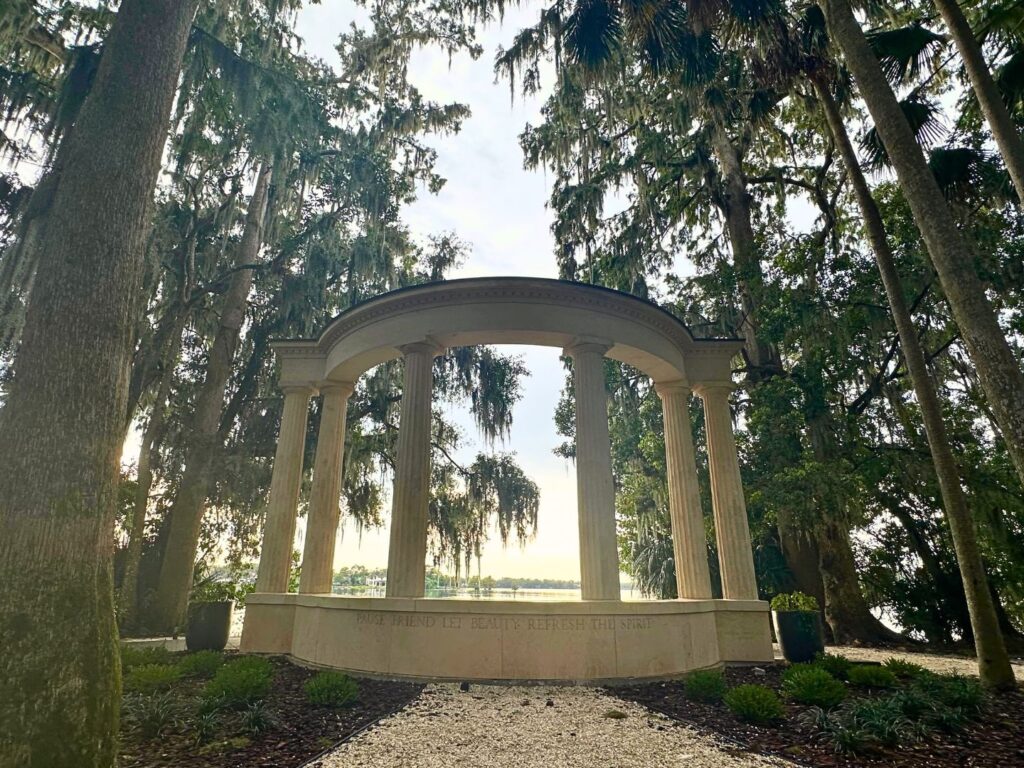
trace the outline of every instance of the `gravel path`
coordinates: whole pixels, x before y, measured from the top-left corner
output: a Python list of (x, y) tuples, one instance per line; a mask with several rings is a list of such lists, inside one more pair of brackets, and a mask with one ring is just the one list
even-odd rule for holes
[(789, 762), (734, 752), (728, 746), (631, 703), (607, 696), (590, 687), (522, 687), (473, 685), (469, 692), (461, 692), (456, 684), (437, 684), (429, 686), (412, 705), (335, 751), (318, 764), (323, 768), (386, 767), (407, 766), (448, 768), (452, 766), (538, 768), (573, 765), (612, 768), (651, 768), (655, 766), (685, 766), (689, 768), (764, 768), (768, 766), (792, 766)]
[[(828, 646), (827, 652), (840, 654), (854, 661), (881, 662), (891, 657), (896, 657), (917, 663), (936, 673), (957, 673), (978, 676), (977, 659), (966, 657), (909, 652), (894, 650), (863, 648), (852, 646)], [(1017, 680), (1024, 680), (1024, 660), (1011, 658), (1012, 666)], [(781, 657), (777, 651), (777, 657)]]

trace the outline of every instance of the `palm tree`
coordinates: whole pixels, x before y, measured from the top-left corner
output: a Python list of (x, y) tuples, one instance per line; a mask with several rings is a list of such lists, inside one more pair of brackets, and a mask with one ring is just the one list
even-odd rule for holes
[(880, 271), (906, 363), (921, 412), (964, 586), (982, 681), (993, 687), (1008, 688), (1016, 684), (993, 603), (979, 549), (975, 524), (963, 490), (960, 474), (948, 439), (938, 398), (912, 318), (879, 210), (871, 194), (837, 104), (823, 70), (819, 69), (809, 74), (832, 135), (846, 168), (862, 216), (863, 226)]
[(832, 37), (841, 49), (887, 150), (956, 320), (1018, 474), (1024, 479), (1024, 375), (999, 325), (974, 266), (974, 253), (969, 241), (957, 228), (948, 206), (917, 142), (898, 101), (847, 0), (824, 0), (822, 5)]
[(5, 652), (0, 668), (0, 763), (27, 766), (109, 766), (115, 763), (120, 690), (112, 575), (115, 505), (127, 392), (127, 377), (151, 206), (181, 64), (198, 0), (123, 0), (105, 44), (94, 84), (70, 132), (61, 177), (38, 237), (39, 264), (14, 375), (0, 417), (0, 644)]
[(1019, 198), (1024, 204), (1024, 141), (1018, 131), (987, 65), (980, 45), (974, 34), (968, 21), (956, 0), (934, 0), (959, 51), (976, 97), (1008, 170)]

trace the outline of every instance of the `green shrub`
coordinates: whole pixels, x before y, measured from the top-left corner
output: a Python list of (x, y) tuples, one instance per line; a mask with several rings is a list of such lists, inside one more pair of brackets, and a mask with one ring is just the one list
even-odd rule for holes
[(210, 679), (224, 663), (223, 653), (212, 650), (202, 650), (185, 656), (178, 664), (178, 668), (184, 676), (205, 679)]
[(157, 664), (165, 665), (173, 662), (171, 653), (165, 646), (157, 646), (141, 647), (135, 644), (123, 644), (121, 648), (121, 658), (122, 672), (126, 672), (136, 667)]
[(176, 666), (165, 664), (148, 664), (132, 668), (124, 677), (124, 689), (129, 692), (148, 694), (167, 689), (181, 678), (181, 674)]
[(799, 592), (792, 593), (787, 593), (779, 594), (772, 598), (770, 605), (771, 610), (780, 612), (793, 611), (819, 611), (819, 606), (815, 597)]
[(820, 707), (824, 709), (831, 709), (841, 703), (846, 696), (846, 686), (823, 669), (813, 666), (796, 669), (784, 678), (783, 689), (787, 696), (798, 703)]
[(988, 697), (979, 680), (956, 674), (946, 675), (925, 674), (914, 680), (912, 690), (919, 692), (931, 698), (940, 706), (962, 710), (968, 717), (976, 717), (982, 710)]
[(853, 667), (853, 662), (841, 654), (819, 653), (815, 656), (813, 664), (818, 667), (826, 671), (838, 680), (846, 680), (849, 670)]
[(782, 718), (784, 711), (783, 705), (774, 691), (762, 685), (744, 684), (731, 689), (724, 696), (725, 703), (734, 714), (749, 722), (756, 723), (767, 723)]
[(136, 694), (126, 696), (122, 708), (122, 716), (129, 725), (136, 727), (144, 738), (154, 738), (162, 734), (176, 719), (178, 714), (176, 701), (171, 694), (167, 693), (146, 695)]
[(244, 657), (230, 662), (218, 669), (213, 678), (205, 687), (202, 694), (207, 711), (212, 708), (244, 709), (254, 702), (264, 698), (269, 691), (273, 669), (269, 661), (260, 657)]
[(306, 696), (310, 703), (319, 706), (337, 708), (348, 705), (355, 701), (358, 696), (358, 686), (354, 680), (340, 672), (330, 671), (322, 671), (315, 675), (306, 682), (304, 687)]
[(850, 683), (857, 686), (877, 688), (893, 688), (897, 686), (898, 681), (894, 673), (888, 669), (875, 665), (855, 665), (848, 671), (848, 678)]
[(928, 671), (922, 666), (913, 662), (895, 657), (890, 657), (883, 662), (882, 666), (898, 677), (911, 678), (917, 678)]
[(721, 670), (699, 670), (688, 673), (684, 679), (684, 689), (687, 697), (696, 700), (711, 703), (721, 701), (726, 691), (726, 685), (724, 676)]
[(899, 702), (891, 697), (861, 699), (852, 704), (847, 714), (849, 722), (861, 730), (872, 740), (889, 747), (917, 740), (924, 731), (912, 722), (904, 713)]

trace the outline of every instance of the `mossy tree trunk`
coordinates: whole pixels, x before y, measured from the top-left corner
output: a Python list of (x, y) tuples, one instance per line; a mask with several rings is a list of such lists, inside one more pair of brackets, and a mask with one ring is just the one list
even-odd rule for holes
[(234, 271), (220, 307), (220, 321), (210, 349), (203, 384), (198, 397), (191, 427), (183, 477), (169, 513), (170, 527), (153, 608), (154, 630), (170, 634), (183, 626), (193, 574), (202, 520), (211, 480), (210, 469), (219, 447), (219, 429), (226, 391), (247, 307), (247, 302), (252, 282), (252, 269), (244, 266), (255, 263), (263, 242), (264, 220), (270, 187), (271, 167), (265, 162), (259, 170), (256, 186), (249, 203), (243, 235), (235, 251), (233, 262)]
[(831, 132), (847, 169), (861, 213), (865, 230), (881, 274), (901, 346), (920, 409), (962, 578), (979, 665), (981, 680), (994, 687), (1011, 687), (1015, 681), (979, 550), (975, 523), (964, 492), (960, 474), (947, 435), (938, 398), (904, 294), (903, 287), (885, 231), (881, 215), (867, 185), (835, 100), (826, 84), (817, 79), (814, 84)]
[(151, 205), (180, 68), (198, 0), (124, 0), (106, 42), (96, 79), (71, 134), (61, 178), (37, 241), (38, 268), (14, 374), (0, 418), (0, 729), (0, 764), (45, 768), (113, 766), (116, 755), (120, 688), (112, 577), (115, 504), (126, 400), (127, 376)]

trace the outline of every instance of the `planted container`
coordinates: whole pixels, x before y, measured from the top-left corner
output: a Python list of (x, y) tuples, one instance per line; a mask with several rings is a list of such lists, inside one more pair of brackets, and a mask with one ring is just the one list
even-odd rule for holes
[(796, 592), (788, 594), (777, 595), (771, 602), (773, 627), (784, 658), (791, 663), (801, 663), (813, 660), (816, 655), (824, 651), (824, 635), (818, 603), (814, 597)]
[(233, 608), (233, 600), (222, 600), (220, 601), (207, 601), (190, 603), (188, 609), (188, 618), (185, 637), (186, 647), (189, 651), (210, 650), (220, 651), (226, 647), (230, 632)]

